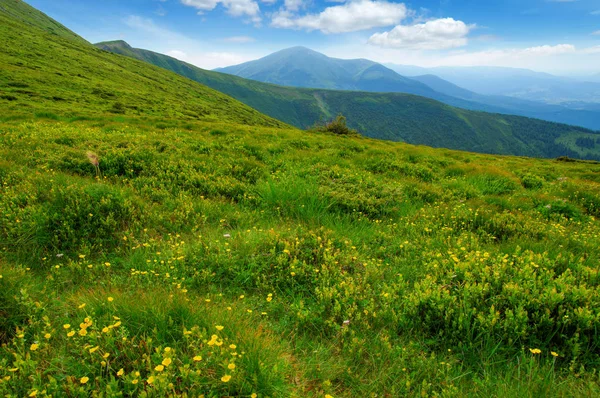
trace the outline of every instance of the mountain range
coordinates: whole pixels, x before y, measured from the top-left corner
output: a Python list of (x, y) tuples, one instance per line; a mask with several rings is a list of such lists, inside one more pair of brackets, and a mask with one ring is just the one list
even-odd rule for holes
[[(576, 125), (600, 131), (600, 111), (588, 104), (570, 107), (532, 100), (528, 96), (511, 95), (519, 87), (528, 87), (526, 83), (542, 87), (541, 81), (557, 84), (551, 75), (525, 70), (505, 68), (469, 68), (460, 73), (460, 68), (438, 68), (431, 70), (424, 68), (409, 66), (405, 68), (392, 65), (385, 66), (365, 59), (346, 60), (328, 57), (318, 52), (302, 47), (293, 47), (269, 55), (260, 59), (215, 70), (258, 81), (288, 86), (376, 92), (397, 92), (414, 94), (423, 96), (466, 109), (525, 116), (545, 120)], [(600, 99), (600, 89), (594, 92), (593, 85), (583, 90), (581, 81), (568, 86), (571, 92), (588, 92), (589, 96), (580, 98), (582, 103), (596, 96)], [(506, 91), (506, 95), (499, 91), (501, 86)], [(472, 88), (478, 86), (481, 92)], [(460, 84), (467, 81), (471, 84)]]
[[(538, 102), (569, 107), (574, 103), (600, 103), (600, 81), (599, 76), (591, 76), (586, 79), (578, 79), (556, 76), (546, 73), (517, 68), (479, 66), (475, 67), (447, 67), (424, 68), (404, 65), (386, 64), (386, 66), (400, 74), (411, 77), (428, 74), (432, 74), (461, 87), (480, 94), (495, 96), (508, 96)], [(580, 109), (576, 107), (572, 109)]]
[(440, 147), (489, 153), (552, 157), (564, 155), (593, 159), (600, 158), (600, 146), (580, 147), (576, 145), (577, 138), (589, 137), (593, 141), (600, 137), (598, 133), (582, 128), (521, 117), (478, 112), (453, 107), (425, 97), (402, 93), (388, 93), (284, 87), (199, 68), (165, 55), (146, 50), (133, 48), (123, 41), (97, 43), (99, 48), (147, 62), (173, 71), (231, 96), (272, 117), (300, 128), (309, 128), (319, 121), (330, 119), (340, 113), (347, 117), (349, 126), (370, 137)]

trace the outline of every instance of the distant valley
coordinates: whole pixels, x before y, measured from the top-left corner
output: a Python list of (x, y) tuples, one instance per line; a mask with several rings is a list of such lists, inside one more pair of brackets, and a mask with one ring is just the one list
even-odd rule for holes
[[(600, 111), (587, 103), (595, 98), (600, 102), (600, 85), (577, 82), (566, 82), (547, 74), (508, 68), (439, 68), (429, 69), (411, 66), (383, 65), (364, 59), (347, 60), (332, 58), (304, 47), (294, 47), (268, 55), (260, 59), (229, 67), (217, 69), (217, 71), (259, 81), (287, 86), (375, 92), (399, 92), (420, 95), (466, 109), (525, 116), (554, 122), (572, 124), (600, 131)], [(557, 98), (555, 92), (560, 92), (564, 101), (578, 100), (585, 104), (569, 107), (563, 106)], [(538, 97), (549, 101), (534, 101)]]
[[(479, 112), (452, 107), (426, 97), (400, 93), (363, 92), (344, 90), (332, 90), (286, 87), (243, 78), (228, 74), (204, 70), (165, 55), (146, 50), (133, 48), (123, 41), (96, 43), (99, 48), (147, 62), (172, 71), (229, 95), (269, 116), (300, 128), (309, 128), (317, 122), (330, 119), (341, 113), (347, 116), (349, 125), (369, 137), (440, 147), (468, 150), (487, 153), (548, 157), (567, 156), (591, 159), (600, 159), (600, 145), (581, 147), (577, 145), (577, 138), (588, 138), (595, 143), (600, 134), (583, 128), (546, 122), (514, 116)], [(467, 108), (471, 102), (439, 93), (435, 95)], [(431, 94), (437, 92), (421, 82), (416, 82), (413, 87), (425, 87)], [(496, 112), (497, 107), (487, 106), (491, 112)], [(339, 79), (340, 73), (327, 73)], [(323, 58), (318, 53), (310, 52), (312, 56)], [(305, 50), (296, 48), (292, 53)], [(328, 71), (334, 66), (320, 69)], [(360, 65), (369, 65), (361, 60)]]

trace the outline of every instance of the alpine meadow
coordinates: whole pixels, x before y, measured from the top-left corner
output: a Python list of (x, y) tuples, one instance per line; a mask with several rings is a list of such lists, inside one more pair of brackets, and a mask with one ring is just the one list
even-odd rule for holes
[(0, 397), (598, 397), (600, 391), (600, 133), (579, 127), (514, 116), (465, 110), (411, 94), (365, 92), (277, 86), (199, 68), (142, 50), (121, 55), (99, 48), (22, 0), (0, 0)]

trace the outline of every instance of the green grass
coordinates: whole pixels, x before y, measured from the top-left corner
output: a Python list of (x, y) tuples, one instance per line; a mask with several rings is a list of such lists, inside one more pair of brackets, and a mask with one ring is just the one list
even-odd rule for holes
[[(480, 155), (351, 137), (259, 127), (194, 122), (185, 128), (93, 120), (73, 122), (41, 119), (5, 122), (0, 129), (0, 215), (0, 270), (3, 346), (0, 361), (1, 393), (22, 396), (34, 390), (85, 396), (93, 391), (149, 392), (158, 395), (183, 393), (243, 396), (354, 396), (375, 393), (396, 396), (436, 395), (455, 396), (586, 396), (598, 394), (599, 246), (600, 229), (598, 222), (600, 166), (595, 164)], [(86, 157), (88, 150), (99, 155), (100, 179)], [(174, 361), (164, 371), (154, 369), (167, 355)], [(212, 333), (226, 340), (222, 346), (209, 345)], [(82, 335), (78, 334), (86, 316), (93, 322)], [(102, 329), (115, 323), (114, 316), (122, 323), (105, 334)], [(69, 324), (76, 334), (69, 338), (62, 325)], [(231, 358), (230, 343), (241, 357)], [(69, 358), (59, 367), (52, 365), (60, 358)], [(189, 329), (199, 334), (189, 341)]]
[[(52, 45), (65, 45), (64, 61), (76, 51), (82, 63), (72, 68), (99, 67), (87, 77), (101, 81), (117, 70), (130, 84), (118, 79), (106, 85), (120, 97), (152, 112), (108, 112), (95, 96), (74, 90), (70, 79), (52, 75), (56, 70), (34, 58), (47, 84), (39, 83), (32, 72), (9, 63), (0, 73), (27, 84), (17, 88), (56, 97), (62, 91), (81, 96), (79, 102), (22, 99), (2, 110), (0, 122), (0, 396), (234, 396), (239, 397), (472, 396), (523, 397), (599, 396), (600, 314), (600, 163), (475, 154), (313, 131), (305, 132), (285, 126), (218, 93), (164, 71), (52, 36)], [(14, 23), (0, 14), (2, 32), (11, 37), (6, 26), (23, 28), (22, 38), (35, 37), (40, 51), (47, 31)], [(179, 113), (196, 104), (206, 104), (213, 116), (184, 118)], [(201, 97), (181, 104), (182, 94)]]

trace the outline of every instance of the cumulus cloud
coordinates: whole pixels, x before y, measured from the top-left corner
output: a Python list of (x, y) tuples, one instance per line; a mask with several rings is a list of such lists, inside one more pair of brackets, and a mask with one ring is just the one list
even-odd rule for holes
[(247, 16), (253, 22), (257, 23), (261, 21), (260, 12), (260, 8), (257, 2), (253, 0), (181, 0), (182, 4), (198, 9), (200, 13), (213, 10), (218, 4), (222, 4), (230, 15), (237, 17)]
[(406, 48), (424, 50), (437, 50), (461, 47), (467, 45), (467, 36), (473, 27), (472, 25), (468, 25), (461, 21), (454, 20), (453, 18), (443, 18), (409, 26), (398, 25), (391, 30), (387, 32), (373, 34), (370, 38), (369, 43), (377, 46), (395, 48)]
[(317, 14), (309, 14), (302, 16), (295, 15), (291, 9), (285, 8), (273, 14), (271, 25), (278, 28), (303, 29), (310, 31), (318, 30), (324, 33), (343, 33), (363, 30), (397, 24), (408, 16), (408, 10), (404, 4), (394, 3), (383, 0), (355, 0), (347, 3), (330, 7)]

